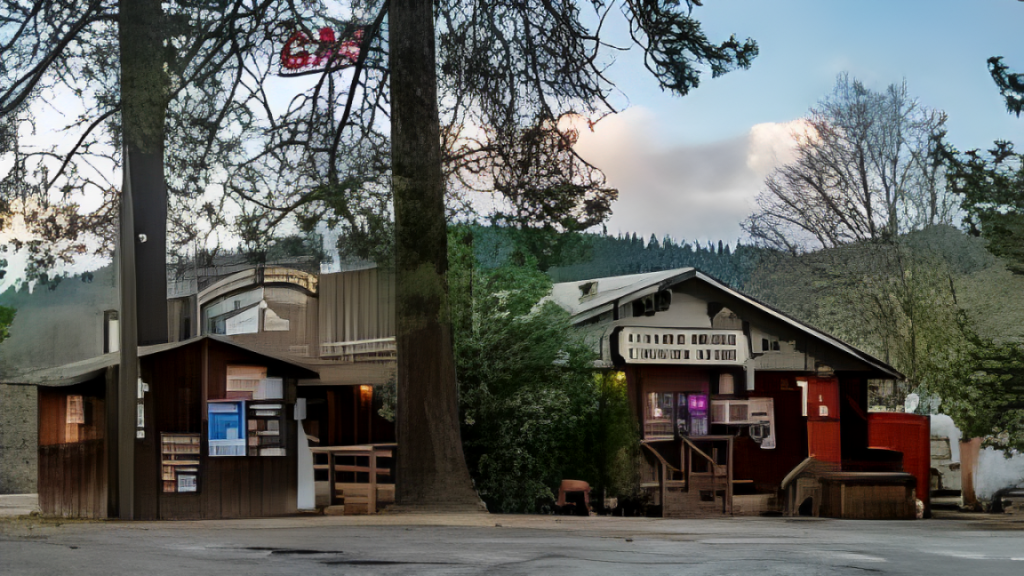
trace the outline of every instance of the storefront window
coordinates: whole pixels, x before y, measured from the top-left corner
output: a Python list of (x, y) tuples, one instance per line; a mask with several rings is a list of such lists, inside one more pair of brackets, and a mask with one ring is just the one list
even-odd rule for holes
[(689, 424), (689, 436), (704, 436), (708, 434), (708, 397), (704, 394), (687, 394), (687, 401)]
[(652, 392), (647, 394), (647, 404), (645, 408), (644, 436), (646, 440), (669, 439), (679, 436), (704, 436), (708, 434), (708, 395), (701, 393), (674, 393)]
[(669, 393), (652, 392), (648, 394), (645, 417), (644, 438), (649, 439), (668, 439), (674, 436), (673, 422), (674, 406), (673, 399), (675, 394)]

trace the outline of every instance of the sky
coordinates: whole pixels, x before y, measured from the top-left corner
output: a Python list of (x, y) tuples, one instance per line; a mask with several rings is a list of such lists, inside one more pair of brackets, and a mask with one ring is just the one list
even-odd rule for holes
[(619, 58), (609, 72), (622, 91), (617, 96), (621, 112), (598, 122), (592, 133), (584, 131), (576, 148), (583, 157), (601, 168), (620, 195), (607, 226), (609, 233), (634, 232), (643, 238), (671, 236), (676, 239), (733, 242), (744, 237), (739, 223), (752, 212), (754, 199), (765, 177), (777, 165), (793, 159), (790, 134), (811, 106), (830, 92), (838, 74), (846, 72), (876, 91), (906, 79), (909, 94), (927, 107), (943, 110), (948, 114), (948, 139), (961, 150), (989, 147), (994, 139), (1008, 139), (1024, 147), (1024, 120), (1008, 114), (985, 64), (990, 56), (1003, 56), (1012, 70), (1024, 71), (1024, 2), (1017, 0), (826, 0), (707, 0), (693, 11), (709, 38), (720, 42), (732, 35), (757, 40), (760, 52), (749, 70), (736, 70), (714, 80), (707, 74), (699, 87), (683, 98), (662, 92), (635, 52)]
[[(619, 88), (612, 99), (619, 113), (603, 118), (591, 131), (583, 129), (576, 149), (586, 159), (603, 170), (620, 195), (606, 229), (611, 233), (636, 233), (643, 238), (671, 236), (677, 240), (734, 242), (745, 239), (740, 224), (753, 210), (755, 198), (766, 176), (777, 166), (793, 159), (791, 134), (810, 107), (830, 92), (838, 74), (845, 72), (876, 90), (906, 80), (909, 93), (923, 105), (947, 112), (949, 138), (959, 149), (984, 148), (997, 138), (1015, 141), (1024, 149), (1024, 121), (1008, 114), (986, 67), (988, 57), (1002, 55), (1012, 70), (1024, 71), (1024, 2), (1015, 0), (706, 0), (693, 13), (710, 39), (720, 42), (733, 35), (758, 41), (760, 52), (749, 70), (736, 70), (716, 79), (705, 75), (700, 86), (683, 98), (661, 91), (636, 50), (620, 55), (607, 71)], [(96, 266), (94, 259), (85, 259), (69, 270), (73, 272)], [(621, 40), (625, 30), (621, 23), (610, 31)], [(19, 275), (12, 272), (0, 285), (0, 291)]]

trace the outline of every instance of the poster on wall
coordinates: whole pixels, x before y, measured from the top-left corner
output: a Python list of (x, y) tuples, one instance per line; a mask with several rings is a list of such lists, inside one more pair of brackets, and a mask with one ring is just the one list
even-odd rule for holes
[(209, 453), (210, 457), (225, 456), (246, 456), (245, 400), (236, 401), (209, 401), (208, 406), (208, 433)]

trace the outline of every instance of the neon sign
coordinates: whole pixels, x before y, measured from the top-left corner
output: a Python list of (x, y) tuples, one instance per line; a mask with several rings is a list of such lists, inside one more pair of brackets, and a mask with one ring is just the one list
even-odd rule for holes
[[(357, 29), (350, 40), (338, 42), (334, 30), (328, 27), (322, 27), (319, 32), (319, 40), (311, 40), (303, 31), (297, 31), (288, 38), (281, 52), (281, 58), (282, 66), (289, 70), (299, 70), (316, 67), (329, 63), (339, 67), (351, 66), (357, 62), (364, 33), (362, 29)], [(306, 49), (307, 46), (316, 46), (312, 53)]]

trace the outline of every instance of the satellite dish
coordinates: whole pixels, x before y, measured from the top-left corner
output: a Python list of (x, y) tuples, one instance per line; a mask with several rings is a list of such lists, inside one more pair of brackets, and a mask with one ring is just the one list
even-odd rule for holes
[(920, 397), (916, 393), (908, 394), (905, 400), (905, 413), (914, 413), (918, 407), (920, 403)]

